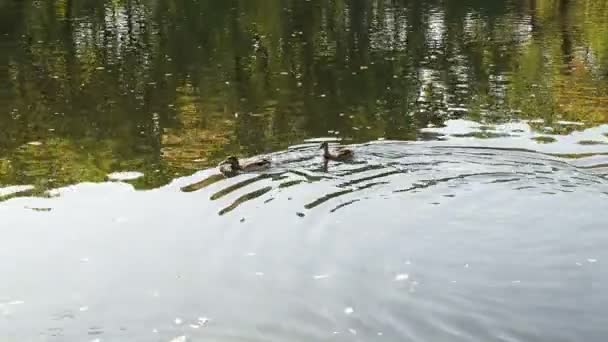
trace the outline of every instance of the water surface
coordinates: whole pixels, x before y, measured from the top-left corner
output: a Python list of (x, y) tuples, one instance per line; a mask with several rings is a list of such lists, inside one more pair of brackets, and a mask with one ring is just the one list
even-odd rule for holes
[(0, 331), (8, 340), (57, 341), (95, 340), (108, 341), (169, 341), (183, 336), (189, 340), (256, 341), (312, 340), (471, 341), (602, 341), (606, 335), (607, 276), (603, 264), (608, 257), (605, 213), (608, 208), (608, 180), (597, 156), (581, 158), (578, 167), (561, 158), (528, 151), (422, 143), (387, 142), (355, 146), (358, 155), (354, 163), (324, 165), (313, 143), (272, 155), (278, 165), (269, 173), (243, 175), (226, 180), (213, 169), (199, 172), (154, 190), (138, 191), (126, 183), (85, 183), (52, 191), (51, 198), (15, 198), (0, 206), (3, 227), (0, 248), (0, 272), (5, 280), (0, 285)]
[[(608, 335), (608, 296), (606, 264), (608, 187), (608, 3), (594, 0), (428, 1), (283, 0), (175, 1), (134, 0), (102, 1), (91, 0), (31, 1), (0, 0), (0, 341), (175, 341), (604, 341)], [(270, 171), (225, 178), (213, 167), (230, 153), (241, 157), (268, 156), (275, 162)], [(324, 163), (317, 147), (324, 139), (353, 148), (356, 158), (348, 163)]]

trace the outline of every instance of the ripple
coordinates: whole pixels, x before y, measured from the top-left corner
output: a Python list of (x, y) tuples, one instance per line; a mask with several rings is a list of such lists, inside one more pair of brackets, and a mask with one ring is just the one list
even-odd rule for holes
[(241, 196), (235, 200), (232, 204), (224, 208), (219, 211), (219, 215), (223, 215), (230, 212), (235, 209), (239, 206), (246, 202), (262, 196), (272, 190), (272, 187), (267, 187), (251, 192)]
[[(606, 184), (606, 180), (584, 170), (592, 170), (597, 164), (592, 164), (591, 159), (577, 162), (580, 168), (572, 164), (566, 159), (519, 148), (495, 148), (484, 146), (455, 146), (432, 143), (427, 145), (395, 142), (388, 141), (349, 146), (357, 151), (357, 163), (337, 163), (332, 170), (319, 168), (319, 162), (323, 164), (316, 149), (303, 146), (276, 153), (272, 158), (281, 160), (278, 167), (270, 173), (242, 175), (235, 178), (228, 178), (215, 174), (181, 187), (182, 192), (200, 192), (213, 185), (214, 189), (208, 197), (214, 202), (235, 193), (234, 198), (218, 212), (221, 216), (231, 213), (244, 204), (264, 197), (263, 204), (270, 205), (284, 198), (281, 194), (307, 193), (308, 189), (317, 189), (316, 183), (322, 182), (326, 192), (319, 194), (294, 210), (300, 217), (305, 216), (301, 209), (312, 210), (332, 201), (339, 202), (326, 209), (331, 213), (362, 202), (368, 198), (364, 192), (376, 198), (391, 194), (416, 193), (446, 184), (452, 187), (461, 187), (468, 183), (495, 185), (504, 184), (514, 184), (510, 189), (517, 191), (527, 190), (549, 195), (571, 192), (591, 184)], [(443, 197), (454, 197), (454, 194), (444, 194)], [(605, 158), (595, 158), (604, 164)], [(293, 196), (287, 196), (290, 202)]]
[(270, 178), (270, 176), (266, 175), (259, 175), (248, 179), (229, 186), (211, 195), (210, 200), (217, 200), (227, 195), (247, 186), (262, 180)]
[(15, 186), (8, 186), (0, 187), (0, 200), (9, 196), (34, 190), (35, 188), (34, 186), (30, 185), (17, 185)]
[(329, 211), (332, 213), (333, 213), (352, 204), (356, 203), (362, 200), (360, 199), (354, 199), (340, 204), (334, 208)]
[[(161, 307), (184, 290), (202, 300), (190, 313), (178, 308), (179, 318), (164, 316), (152, 325), (171, 335), (208, 333), (212, 339), (234, 335), (228, 328), (219, 324), (207, 327), (207, 321), (192, 319), (200, 312), (231, 318), (244, 330), (243, 337), (255, 330), (269, 340), (277, 336), (328, 337), (335, 330), (352, 339), (352, 328), (360, 339), (397, 336), (417, 340), (427, 331), (438, 331), (443, 336), (493, 336), (507, 312), (526, 312), (517, 304), (541, 295), (539, 289), (549, 292), (564, 283), (585, 288), (585, 273), (596, 270), (603, 257), (592, 238), (585, 241), (584, 254), (572, 255), (577, 239), (562, 239), (564, 229), (597, 236), (583, 211), (557, 212), (568, 224), (562, 227), (544, 210), (560, 210), (571, 205), (580, 207), (579, 198), (594, 198), (591, 204), (600, 207), (608, 190), (608, 180), (594, 172), (606, 157), (594, 154), (576, 159), (519, 149), (439, 145), (435, 142), (407, 143), (389, 141), (349, 146), (357, 151), (358, 164), (334, 163), (324, 171), (318, 151), (302, 148), (278, 152), (281, 162), (270, 174), (244, 174), (230, 179), (217, 174), (215, 169), (203, 170), (157, 190), (145, 191), (122, 188), (112, 203), (95, 191), (82, 205), (76, 188), (66, 196), (40, 201), (54, 201), (54, 213), (39, 219), (52, 221), (67, 201), (81, 205), (83, 212), (73, 213), (86, 226), (99, 224), (99, 234), (90, 234), (89, 228), (43, 235), (56, 245), (73, 234), (87, 244), (67, 258), (71, 262), (93, 263), (111, 278), (145, 282), (138, 293), (154, 284), (154, 292), (145, 294), (150, 310)], [(57, 325), (71, 324), (100, 314), (97, 306), (89, 308), (77, 301), (69, 310), (55, 315)], [(221, 309), (244, 304), (253, 309), (236, 312)], [(151, 211), (149, 205), (162, 200), (168, 203)], [(88, 267), (78, 267), (74, 276), (91, 271)], [(103, 329), (90, 329), (88, 335), (105, 334)], [(176, 217), (190, 227), (172, 224)], [(132, 276), (134, 265), (145, 270)], [(272, 320), (287, 314), (286, 323)], [(89, 189), (117, 183), (82, 186)], [(69, 234), (56, 241), (53, 234)], [(104, 246), (117, 244), (109, 253)], [(567, 206), (552, 209), (567, 200)], [(136, 247), (145, 238), (145, 248)], [(44, 250), (47, 241), (35, 247)], [(98, 211), (102, 202), (107, 211)], [(508, 302), (504, 297), (521, 300)], [(455, 312), (471, 312), (463, 316)], [(96, 215), (106, 215), (98, 221)]]
[(104, 329), (101, 327), (95, 326), (91, 326), (93, 327), (89, 327), (88, 330), (87, 334), (91, 336), (103, 335), (104, 333)]

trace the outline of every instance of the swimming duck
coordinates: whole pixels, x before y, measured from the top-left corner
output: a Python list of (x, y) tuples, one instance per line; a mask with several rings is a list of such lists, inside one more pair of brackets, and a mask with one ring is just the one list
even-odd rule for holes
[(235, 156), (230, 156), (225, 160), (218, 165), (220, 172), (225, 175), (232, 176), (237, 174), (240, 172), (253, 172), (260, 171), (268, 169), (271, 165), (271, 161), (266, 158), (262, 158), (250, 160), (242, 162)]
[(335, 154), (334, 152), (333, 155), (329, 150), (329, 146), (328, 142), (325, 142), (321, 144), (320, 149), (323, 149), (324, 151), (323, 157), (327, 160), (340, 161), (348, 160), (353, 158), (354, 154), (353, 150), (347, 149), (338, 149)]

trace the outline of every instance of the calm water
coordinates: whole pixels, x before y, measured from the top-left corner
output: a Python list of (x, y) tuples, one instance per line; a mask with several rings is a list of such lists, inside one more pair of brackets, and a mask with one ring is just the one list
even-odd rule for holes
[[(88, 0), (28, 1), (0, 0), (0, 341), (172, 341), (605, 341), (608, 335), (608, 232), (608, 2), (589, 0), (438, 1), (274, 0), (179, 1), (131, 0), (106, 1)], [(265, 154), (275, 163), (269, 172), (225, 178), (212, 166), (230, 154), (248, 157)], [(357, 157), (349, 163), (323, 163), (317, 148), (322, 139), (353, 147)]]

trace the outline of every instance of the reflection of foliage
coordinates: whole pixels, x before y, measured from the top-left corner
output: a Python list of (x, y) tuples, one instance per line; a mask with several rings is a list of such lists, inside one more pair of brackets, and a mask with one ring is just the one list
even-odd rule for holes
[(7, 175), (11, 169), (11, 164), (9, 160), (1, 159), (0, 160), (0, 175)]
[(39, 146), (24, 145), (16, 149), (11, 160), (11, 168), (3, 174), (4, 182), (18, 184), (26, 181), (35, 180), (33, 184), (42, 187), (74, 183), (84, 179), (95, 181), (104, 180), (107, 171), (111, 169), (107, 164), (110, 159), (98, 142), (92, 142), (78, 146), (64, 140), (52, 139)]
[[(521, 115), (531, 118), (544, 118), (547, 124), (552, 126), (555, 121), (562, 119), (582, 122), (591, 125), (608, 121), (608, 87), (605, 77), (608, 65), (606, 58), (608, 43), (608, 6), (606, 2), (589, 0), (577, 2), (544, 0), (534, 2), (537, 6), (533, 16), (534, 23), (548, 32), (539, 31), (542, 35), (533, 35), (528, 44), (524, 46), (519, 58), (514, 60), (515, 68), (510, 97), (512, 105), (521, 111)], [(583, 23), (583, 29), (579, 35), (573, 26)]]
[(578, 142), (581, 145), (603, 145), (608, 144), (608, 142), (597, 141), (593, 140), (583, 140)]
[(539, 143), (544, 144), (552, 143), (556, 141), (556, 138), (548, 136), (539, 136), (531, 138), (531, 139)]
[[(465, 5), (435, 0), (398, 2), (341, 0), (327, 1), (238, 0), (158, 1), (118, 0), (0, 1), (0, 45), (0, 65), (8, 65), (8, 81), (0, 83), (0, 183), (33, 184), (45, 188), (86, 180), (101, 181), (109, 171), (132, 169), (145, 172), (145, 176), (133, 183), (140, 187), (156, 186), (180, 174), (212, 165), (227, 154), (250, 155), (280, 149), (309, 137), (334, 135), (358, 142), (384, 137), (391, 139), (426, 139), (416, 129), (429, 125), (440, 126), (446, 118), (467, 116), (488, 123), (506, 122), (514, 118), (543, 119), (532, 127), (544, 133), (560, 134), (608, 121), (608, 3), (597, 0), (566, 1), (550, 0), (521, 1), (515, 10), (498, 2), (467, 1)], [(484, 130), (470, 136), (485, 138), (497, 136)], [(559, 120), (583, 122), (586, 126), (562, 125)], [(41, 146), (26, 145), (32, 141), (41, 141)]]

